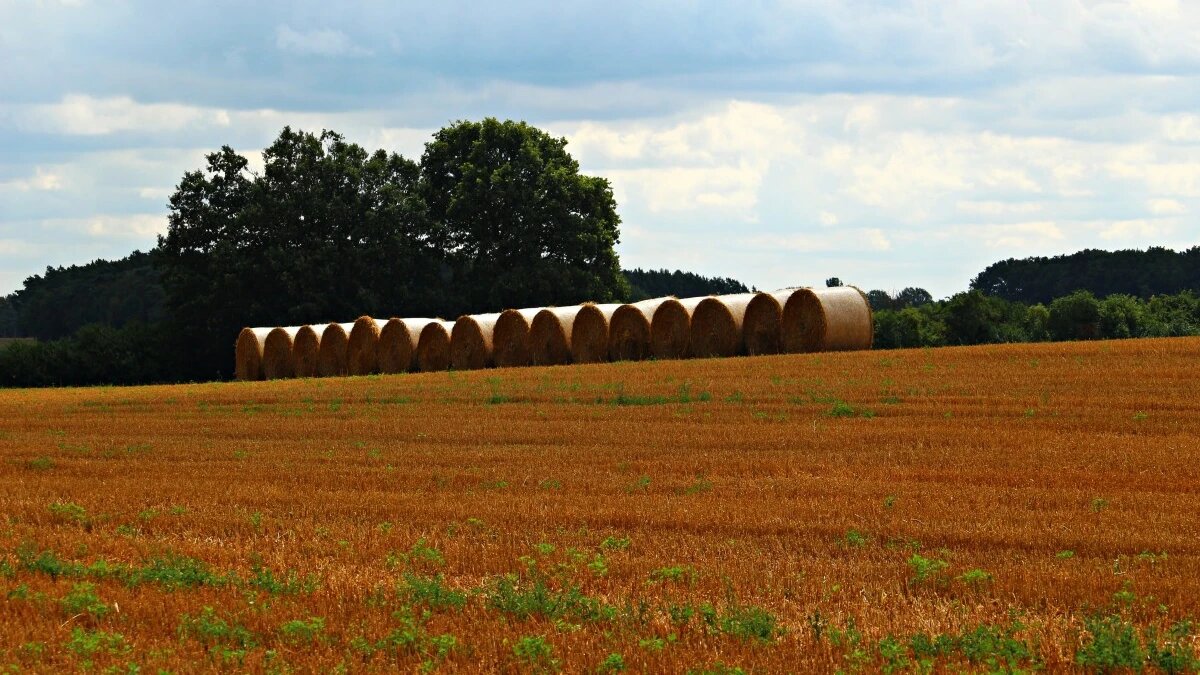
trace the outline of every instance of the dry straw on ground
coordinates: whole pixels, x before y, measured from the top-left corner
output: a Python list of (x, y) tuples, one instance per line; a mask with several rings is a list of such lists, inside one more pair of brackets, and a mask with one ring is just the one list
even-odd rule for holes
[(500, 313), (491, 314), (471, 315), (463, 315), (455, 322), (451, 335), (451, 367), (456, 370), (477, 370), (493, 366), (493, 334), (495, 325)]
[(291, 378), (296, 376), (296, 366), (295, 355), (293, 346), (295, 338), (301, 327), (274, 328), (268, 334), (264, 342), (263, 353), (263, 370), (264, 378), (268, 380)]
[(241, 330), (235, 343), (235, 375), (238, 380), (247, 381), (259, 380), (263, 379), (262, 363), (263, 359), (263, 352), (266, 338), (272, 328), (251, 328), (247, 327)]
[(782, 338), (784, 351), (788, 353), (871, 349), (873, 341), (873, 316), (867, 299), (859, 289), (852, 287), (833, 287), (835, 288), (803, 289), (793, 294), (785, 304), (782, 316)]
[(600, 304), (586, 303), (579, 310), (575, 317), (572, 329), (571, 344), (572, 357), (575, 363), (589, 363), (608, 361), (608, 339), (611, 317), (622, 304)]
[(651, 354), (656, 359), (674, 359), (685, 358), (689, 355), (690, 329), (691, 315), (697, 305), (709, 296), (684, 299), (666, 298), (654, 312), (651, 321)]
[(347, 367), (349, 375), (366, 375), (378, 372), (378, 344), (380, 333), (380, 327), (374, 319), (368, 316), (362, 316), (355, 321), (349, 335), (347, 349)]
[(380, 372), (387, 374), (408, 373), (416, 368), (416, 350), (421, 330), (435, 319), (421, 318), (390, 318), (380, 331), (377, 347), (377, 356)]
[(424, 326), (420, 334), (417, 345), (416, 356), (417, 367), (419, 371), (424, 372), (442, 371), (450, 368), (451, 332), (455, 323), (438, 319), (432, 321)]
[(695, 358), (728, 357), (740, 355), (744, 350), (744, 343), (742, 337), (742, 325), (747, 305), (756, 295), (752, 293), (745, 293), (710, 297), (700, 302), (692, 313), (689, 331), (689, 343), (690, 355)]
[(493, 359), (496, 367), (521, 367), (530, 365), (531, 359), (529, 348), (529, 335), (531, 323), (536, 315), (543, 308), (527, 308), (523, 309), (510, 309), (500, 313), (493, 330)]
[(781, 325), (783, 308), (787, 301), (798, 289), (791, 288), (770, 293), (758, 292), (746, 307), (742, 330), (746, 353), (751, 356), (778, 354), (782, 352), (782, 334)]
[(317, 369), (317, 376), (322, 377), (344, 376), (348, 374), (348, 352), (349, 334), (353, 327), (354, 323), (331, 323), (326, 326), (322, 333), (319, 347)]
[(564, 365), (572, 362), (571, 341), (575, 318), (580, 309), (579, 305), (559, 308), (546, 308), (536, 314), (530, 328), (529, 345), (532, 365)]
[(300, 328), (293, 339), (293, 352), (295, 368), (295, 376), (302, 378), (316, 377), (319, 358), (320, 335), (316, 327), (307, 325)]
[(620, 306), (615, 310), (609, 323), (609, 357), (611, 361), (639, 361), (651, 357), (650, 337), (651, 333), (651, 318), (658, 307), (669, 298), (656, 298)]

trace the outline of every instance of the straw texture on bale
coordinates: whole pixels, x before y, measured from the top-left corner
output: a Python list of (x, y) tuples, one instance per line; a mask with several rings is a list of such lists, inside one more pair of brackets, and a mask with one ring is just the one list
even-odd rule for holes
[(859, 289), (852, 287), (835, 287), (816, 289), (803, 289), (793, 294), (785, 304), (782, 316), (782, 328), (783, 348), (788, 353), (859, 350), (870, 349), (873, 343), (873, 316), (867, 299)]
[(782, 334), (781, 325), (783, 308), (787, 301), (798, 289), (792, 288), (769, 293), (761, 292), (756, 294), (746, 307), (743, 323), (743, 337), (746, 353), (752, 356), (778, 354), (782, 352)]
[(424, 326), (420, 334), (417, 345), (416, 356), (417, 368), (422, 372), (432, 372), (450, 369), (450, 357), (451, 335), (454, 324), (448, 321), (434, 320)]
[(366, 375), (378, 372), (378, 345), (380, 330), (378, 323), (372, 318), (368, 316), (363, 316), (355, 321), (348, 337), (347, 354), (347, 369), (349, 375)]
[(525, 309), (510, 309), (500, 313), (493, 330), (493, 359), (496, 367), (520, 367), (530, 365), (529, 336), (531, 322), (542, 308), (527, 308)]
[(326, 326), (322, 333), (319, 346), (317, 369), (317, 376), (322, 377), (344, 376), (348, 374), (348, 352), (349, 334), (353, 328), (354, 323), (331, 323)]
[(670, 298), (654, 298), (630, 304), (621, 305), (615, 310), (609, 323), (609, 357), (611, 361), (639, 361), (651, 357), (651, 318), (658, 307)]
[(754, 292), (710, 297), (700, 302), (692, 313), (689, 331), (689, 343), (690, 355), (695, 358), (728, 357), (740, 355), (745, 351), (742, 331), (745, 312), (748, 304), (755, 296)]
[(531, 365), (564, 365), (572, 362), (571, 341), (575, 318), (580, 309), (579, 305), (559, 308), (546, 308), (536, 314), (530, 328), (529, 339)]
[(320, 335), (315, 327), (307, 325), (300, 328), (293, 338), (292, 345), (295, 368), (295, 376), (302, 378), (316, 377), (319, 357)]
[(493, 332), (499, 313), (478, 315), (464, 315), (455, 322), (451, 336), (451, 367), (457, 370), (473, 370), (487, 368), (493, 365)]
[(262, 363), (264, 346), (266, 338), (272, 328), (251, 328), (247, 327), (240, 331), (235, 344), (235, 375), (238, 380), (251, 381), (263, 379)]
[(395, 374), (409, 372), (416, 368), (416, 349), (422, 329), (435, 319), (421, 318), (390, 318), (380, 331), (377, 347), (377, 358), (380, 371), (386, 374)]
[(673, 359), (686, 358), (689, 353), (691, 315), (697, 305), (709, 296), (684, 299), (667, 298), (655, 310), (651, 319), (651, 355), (656, 359)]
[(293, 344), (295, 338), (301, 327), (274, 328), (269, 332), (264, 342), (263, 353), (263, 369), (264, 379), (270, 380), (296, 377), (296, 365)]
[(589, 363), (608, 361), (608, 340), (611, 317), (622, 304), (599, 304), (587, 303), (581, 306), (574, 319), (571, 338), (571, 346), (572, 356), (575, 363)]

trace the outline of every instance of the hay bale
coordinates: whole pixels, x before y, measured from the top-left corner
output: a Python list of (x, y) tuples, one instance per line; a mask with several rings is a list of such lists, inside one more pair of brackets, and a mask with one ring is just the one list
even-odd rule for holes
[(317, 376), (320, 342), (320, 335), (316, 329), (310, 325), (301, 326), (293, 338), (292, 343), (295, 377), (309, 378)]
[(529, 348), (529, 334), (532, 320), (542, 308), (527, 308), (525, 309), (510, 309), (500, 313), (493, 329), (493, 360), (496, 367), (519, 367), (531, 365), (531, 358)]
[(380, 328), (377, 322), (371, 317), (363, 315), (354, 322), (348, 337), (347, 352), (347, 369), (349, 375), (365, 375), (378, 373), (378, 354), (377, 349), (380, 332)]
[(728, 357), (740, 355), (744, 352), (744, 345), (742, 329), (745, 312), (750, 301), (755, 297), (755, 293), (746, 293), (708, 297), (701, 301), (692, 312), (689, 330), (689, 343), (690, 355), (695, 358)]
[(630, 304), (620, 305), (614, 312), (609, 322), (609, 360), (614, 361), (639, 361), (651, 357), (651, 317), (660, 305), (671, 298), (654, 298)]
[(463, 315), (454, 324), (451, 336), (451, 367), (456, 370), (470, 370), (487, 368), (493, 366), (493, 332), (500, 313), (478, 315)]
[(451, 362), (450, 355), (451, 335), (454, 323), (438, 319), (426, 324), (421, 331), (417, 345), (416, 356), (417, 368), (422, 372), (429, 372), (449, 370)]
[(873, 315), (866, 297), (859, 289), (852, 287), (833, 287), (835, 288), (801, 289), (792, 295), (785, 304), (782, 315), (782, 344), (784, 351), (790, 353), (857, 350), (870, 349), (873, 343)]
[(344, 376), (348, 374), (348, 353), (349, 333), (353, 330), (354, 323), (331, 323), (326, 326), (322, 333), (319, 346), (317, 369), (317, 377), (323, 377)]
[(575, 318), (580, 309), (579, 305), (559, 308), (547, 308), (538, 312), (531, 323), (529, 337), (529, 347), (532, 365), (564, 365), (572, 362), (571, 339)]
[(574, 319), (571, 338), (571, 350), (574, 363), (589, 363), (608, 361), (608, 341), (610, 325), (613, 314), (622, 304), (603, 304), (585, 303), (580, 308)]
[(691, 315), (697, 305), (709, 296), (684, 299), (667, 298), (659, 305), (652, 315), (650, 336), (651, 354), (655, 359), (673, 359), (686, 358), (689, 353)]
[(262, 364), (264, 378), (269, 380), (295, 377), (296, 369), (295, 355), (293, 346), (294, 340), (301, 327), (274, 328), (268, 334), (264, 342)]
[(262, 364), (265, 341), (272, 328), (251, 328), (247, 327), (240, 331), (235, 344), (235, 375), (238, 380), (246, 381), (263, 380)]
[(756, 294), (746, 307), (742, 330), (746, 353), (751, 356), (777, 354), (782, 352), (782, 337), (781, 324), (783, 308), (787, 301), (798, 289), (790, 288), (771, 293), (761, 292)]
[(410, 372), (416, 368), (416, 350), (422, 328), (436, 320), (425, 318), (390, 318), (380, 331), (377, 347), (377, 356), (380, 372), (387, 374), (393, 374)]

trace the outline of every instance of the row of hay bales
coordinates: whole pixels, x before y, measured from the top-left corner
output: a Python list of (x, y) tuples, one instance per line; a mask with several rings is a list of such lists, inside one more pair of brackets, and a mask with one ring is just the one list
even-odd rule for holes
[(393, 318), (382, 323), (366, 315), (351, 323), (242, 329), (236, 344), (236, 377), (245, 380), (437, 371), (651, 359), (674, 359), (869, 349), (873, 339), (872, 313), (865, 297), (856, 287), (793, 288), (777, 291), (679, 299), (668, 296), (629, 304), (586, 304), (568, 307), (510, 309), (500, 313), (462, 316), (456, 322), (425, 318)]

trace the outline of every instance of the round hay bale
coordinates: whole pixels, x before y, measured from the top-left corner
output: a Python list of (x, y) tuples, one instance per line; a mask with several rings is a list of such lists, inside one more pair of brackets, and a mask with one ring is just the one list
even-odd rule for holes
[(292, 341), (295, 377), (310, 378), (316, 376), (319, 358), (320, 335), (313, 326), (305, 325), (298, 330)]
[(531, 324), (529, 336), (529, 348), (532, 365), (564, 365), (572, 362), (571, 345), (571, 337), (575, 318), (580, 309), (579, 305), (559, 308), (546, 308), (536, 314)]
[(748, 304), (755, 297), (754, 293), (712, 296), (701, 301), (692, 312), (689, 330), (689, 343), (690, 355), (695, 358), (728, 357), (740, 355), (744, 350), (742, 329), (745, 312)]
[(743, 323), (743, 337), (746, 353), (752, 356), (778, 354), (782, 352), (782, 341), (781, 322), (783, 307), (791, 296), (798, 289), (790, 288), (771, 293), (761, 292), (756, 294), (746, 307)]
[(580, 308), (574, 319), (571, 338), (571, 350), (574, 363), (589, 363), (608, 361), (608, 340), (611, 317), (622, 304), (603, 304), (585, 303)]
[(520, 367), (530, 365), (529, 334), (532, 320), (542, 308), (527, 308), (525, 309), (510, 309), (500, 313), (493, 329), (493, 359), (496, 367)]
[(263, 353), (263, 370), (264, 378), (269, 380), (295, 377), (296, 367), (294, 348), (294, 340), (301, 327), (274, 328), (269, 332), (264, 342)]
[(272, 328), (251, 328), (247, 327), (240, 331), (235, 344), (235, 378), (242, 381), (248, 381), (263, 380), (262, 364), (265, 341)]
[(697, 305), (709, 296), (684, 299), (666, 298), (652, 314), (650, 340), (652, 356), (656, 359), (675, 359), (686, 358), (689, 353), (691, 315)]
[(416, 354), (417, 368), (422, 372), (430, 372), (448, 370), (450, 366), (451, 331), (455, 325), (451, 322), (440, 320), (434, 320), (424, 326), (418, 340)]
[(354, 323), (331, 323), (326, 326), (322, 333), (319, 346), (317, 369), (317, 377), (325, 377), (344, 376), (348, 374), (348, 352), (349, 334), (353, 328)]
[(786, 353), (798, 353), (871, 349), (873, 342), (873, 315), (865, 295), (857, 287), (841, 287), (799, 290), (790, 297), (784, 306), (782, 316), (782, 346)]
[(374, 319), (368, 316), (362, 316), (355, 321), (349, 334), (347, 348), (347, 369), (349, 375), (366, 375), (378, 372), (378, 353), (377, 349), (380, 332), (380, 327)]
[(464, 315), (455, 322), (451, 336), (451, 367), (456, 370), (471, 370), (487, 368), (493, 365), (493, 332), (499, 313), (478, 315)]
[(387, 374), (394, 374), (410, 372), (416, 368), (416, 349), (422, 329), (435, 319), (421, 318), (390, 318), (380, 331), (377, 347), (377, 356), (380, 372)]
[(611, 361), (639, 361), (651, 357), (651, 318), (659, 306), (672, 298), (654, 298), (630, 304), (621, 305), (614, 311), (609, 323), (609, 357)]

